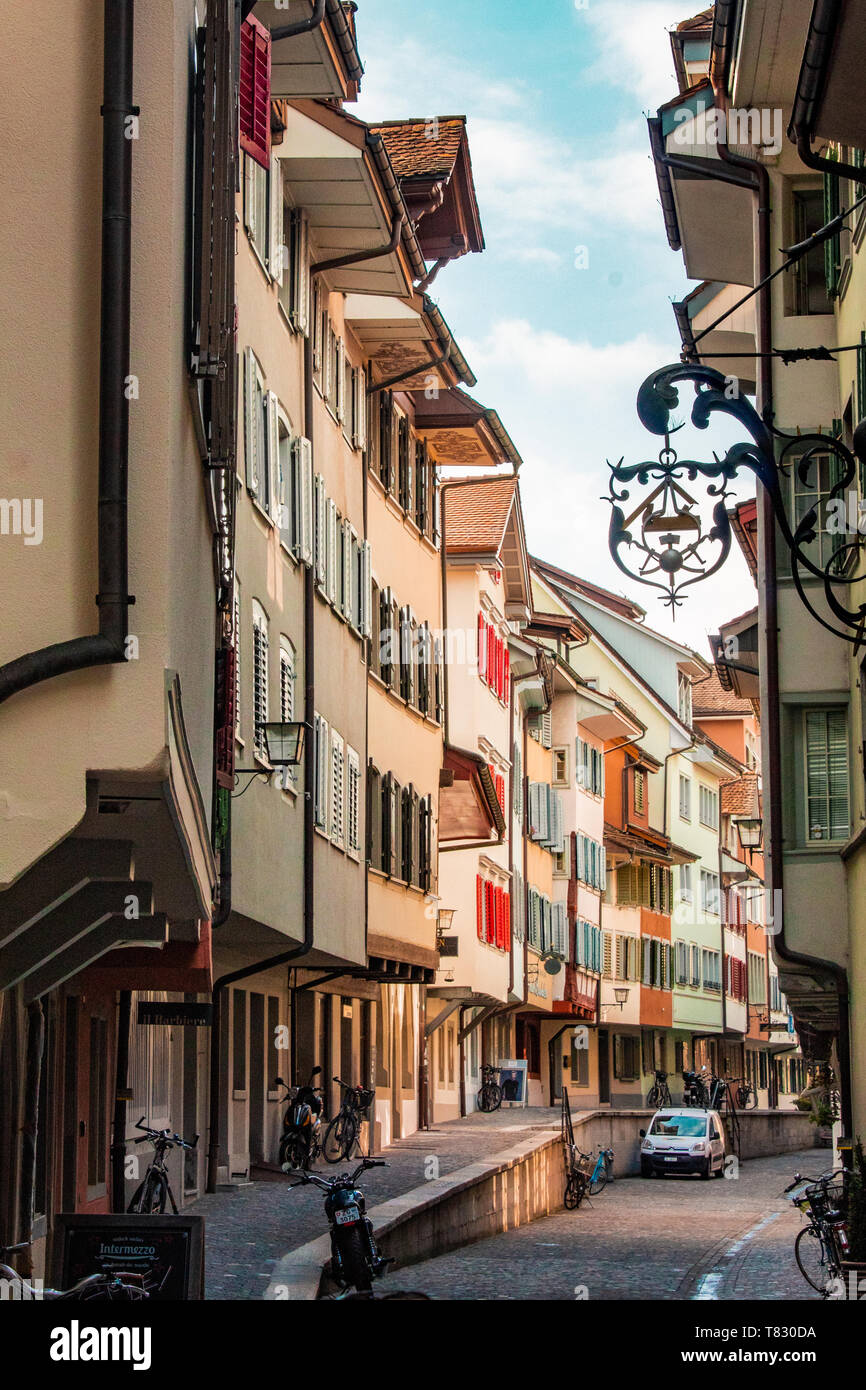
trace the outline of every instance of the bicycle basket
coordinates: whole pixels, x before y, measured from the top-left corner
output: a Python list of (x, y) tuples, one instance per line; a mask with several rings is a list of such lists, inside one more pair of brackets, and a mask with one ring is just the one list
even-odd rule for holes
[(367, 1089), (360, 1089), (357, 1093), (357, 1101), (358, 1107), (361, 1111), (368, 1109), (374, 1098), (374, 1091)]
[(826, 1219), (829, 1213), (834, 1212), (846, 1213), (846, 1197), (844, 1183), (839, 1182), (826, 1185), (820, 1185), (811, 1187), (803, 1194), (808, 1201), (812, 1215), (817, 1219)]

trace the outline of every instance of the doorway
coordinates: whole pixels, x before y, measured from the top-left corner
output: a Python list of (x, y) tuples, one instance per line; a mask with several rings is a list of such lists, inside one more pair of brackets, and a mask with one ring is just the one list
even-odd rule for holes
[(609, 1104), (611, 1099), (610, 1084), (610, 1067), (609, 1034), (608, 1029), (598, 1029), (598, 1065), (599, 1087), (599, 1104)]
[(266, 1060), (265, 1049), (265, 996), (253, 991), (250, 995), (250, 1035), (249, 1090), (249, 1143), (250, 1161), (260, 1163), (265, 1160), (265, 1133), (264, 1110), (267, 1092), (265, 1073)]

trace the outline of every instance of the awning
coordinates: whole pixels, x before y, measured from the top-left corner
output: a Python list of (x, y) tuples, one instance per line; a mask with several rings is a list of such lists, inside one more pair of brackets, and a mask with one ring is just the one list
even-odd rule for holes
[(495, 834), (500, 841), (506, 829), (505, 816), (497, 796), (494, 782), (488, 765), (481, 755), (451, 746), (445, 749), (443, 772), (452, 775), (443, 777), (440, 790), (438, 839), (440, 844), (490, 839), (494, 845), (498, 841), (490, 837)]

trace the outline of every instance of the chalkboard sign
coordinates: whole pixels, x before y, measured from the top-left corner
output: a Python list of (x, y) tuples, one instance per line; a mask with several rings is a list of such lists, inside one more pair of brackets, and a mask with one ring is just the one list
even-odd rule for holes
[(160, 1287), (149, 1296), (155, 1301), (200, 1300), (204, 1294), (204, 1230), (202, 1217), (190, 1215), (151, 1215), (61, 1213), (57, 1216), (54, 1246), (54, 1281), (56, 1287), (66, 1289), (82, 1278), (95, 1273), (124, 1273), (145, 1275), (149, 1283)]

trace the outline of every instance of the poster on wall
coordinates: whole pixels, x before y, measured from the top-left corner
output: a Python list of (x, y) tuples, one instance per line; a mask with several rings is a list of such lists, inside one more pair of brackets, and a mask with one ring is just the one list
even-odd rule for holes
[(524, 1060), (507, 1060), (499, 1062), (499, 1082), (502, 1092), (502, 1106), (525, 1106), (527, 1102), (527, 1076), (528, 1062)]

